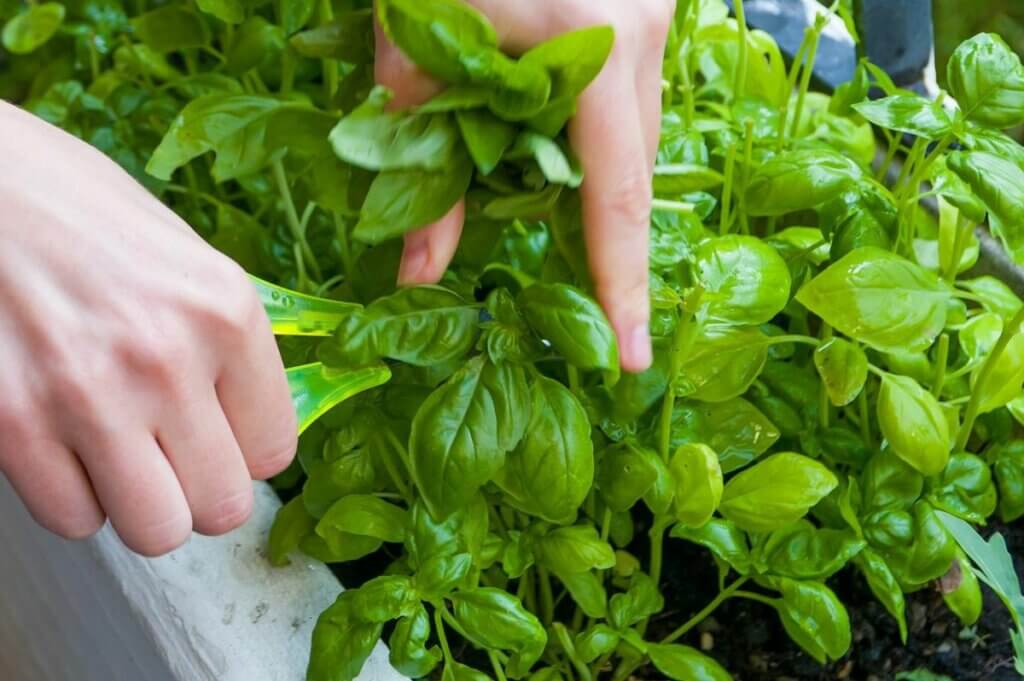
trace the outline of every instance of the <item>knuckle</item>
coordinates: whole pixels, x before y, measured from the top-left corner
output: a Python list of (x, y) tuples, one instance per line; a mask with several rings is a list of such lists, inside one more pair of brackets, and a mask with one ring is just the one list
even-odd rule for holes
[(639, 168), (621, 175), (617, 182), (604, 197), (604, 202), (609, 212), (625, 222), (630, 226), (642, 226), (646, 228), (650, 220), (652, 196), (652, 188), (648, 177)]
[(126, 545), (135, 552), (146, 557), (157, 557), (167, 554), (183, 545), (188, 539), (192, 531), (191, 520), (187, 514), (179, 514), (175, 513), (155, 523), (137, 528), (127, 529), (118, 529), (119, 534)]
[(214, 314), (220, 332), (231, 338), (238, 338), (245, 335), (263, 320), (264, 314), (261, 304), (255, 289), (244, 270), (232, 261), (227, 261), (218, 278), (220, 294), (218, 298), (219, 303)]
[(225, 534), (241, 526), (248, 520), (252, 513), (254, 503), (252, 489), (248, 486), (243, 490), (231, 495), (219, 501), (208, 510), (201, 513), (194, 513), (194, 529), (201, 534), (215, 536)]
[(269, 450), (270, 454), (253, 460), (249, 467), (251, 476), (257, 480), (264, 480), (272, 477), (284, 471), (294, 459), (297, 447), (297, 440), (293, 430), (290, 435), (280, 437), (284, 444), (278, 448)]
[(161, 334), (155, 333), (146, 336), (127, 339), (120, 345), (118, 352), (125, 365), (134, 373), (145, 377), (166, 389), (172, 389), (179, 385), (182, 364), (189, 355), (195, 351), (192, 345), (178, 334), (171, 332), (166, 332)]

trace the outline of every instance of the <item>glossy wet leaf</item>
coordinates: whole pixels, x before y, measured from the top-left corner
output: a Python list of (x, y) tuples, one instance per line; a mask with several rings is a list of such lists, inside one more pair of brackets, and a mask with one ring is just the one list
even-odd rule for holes
[(722, 515), (743, 529), (753, 532), (765, 532), (780, 528), (803, 517), (814, 505), (834, 489), (838, 483), (835, 475), (822, 464), (802, 455), (787, 452), (772, 455), (731, 478), (725, 486), (719, 508)]
[(935, 397), (909, 377), (886, 374), (883, 378), (878, 397), (878, 413), (879, 427), (895, 453), (924, 475), (935, 475), (945, 468), (952, 444), (949, 425)]
[(699, 315), (709, 321), (739, 324), (760, 324), (770, 320), (783, 309), (788, 301), (790, 289), (790, 275), (785, 262), (774, 249), (755, 238), (746, 236), (725, 236), (703, 242), (697, 250), (695, 275), (703, 290)]
[(681, 681), (731, 681), (732, 677), (717, 661), (694, 648), (678, 644), (657, 644), (648, 646), (648, 654), (652, 663), (658, 670), (669, 678)]
[(669, 467), (676, 486), (674, 508), (675, 519), (681, 524), (690, 527), (701, 527), (710, 520), (721, 500), (723, 492), (723, 478), (718, 456), (710, 447), (700, 444), (686, 444), (677, 449), (670, 460)]
[(881, 99), (854, 104), (852, 108), (871, 122), (883, 128), (907, 133), (935, 140), (949, 133), (952, 128), (952, 120), (939, 101), (931, 101), (922, 97), (903, 95), (896, 95)]
[(782, 577), (777, 583), (782, 596), (778, 611), (786, 632), (801, 648), (820, 663), (838, 659), (847, 653), (852, 639), (849, 616), (845, 608), (833, 592), (823, 584), (810, 581), (798, 581)]
[(759, 167), (752, 176), (745, 198), (745, 207), (752, 216), (775, 216), (816, 207), (836, 197), (854, 181), (861, 177), (862, 171), (853, 161), (833, 153), (813, 149), (784, 152)]
[(833, 338), (817, 348), (813, 356), (815, 366), (833, 404), (839, 406), (851, 403), (863, 389), (868, 374), (868, 360), (862, 349), (854, 343), (838, 338)]
[(851, 252), (822, 272), (797, 293), (796, 299), (802, 304), (842, 333), (882, 351), (913, 351), (927, 349), (945, 326), (947, 310), (946, 304), (951, 295), (949, 288), (934, 274), (893, 253), (866, 246)]
[(751, 569), (751, 557), (746, 534), (732, 521), (719, 518), (713, 518), (699, 528), (688, 528), (681, 525), (674, 526), (671, 531), (671, 536), (696, 543), (710, 550), (715, 557), (724, 562), (741, 574), (748, 574)]
[(353, 606), (355, 591), (345, 591), (319, 617), (313, 631), (312, 650), (306, 676), (311, 681), (353, 681), (359, 674), (381, 635), (384, 623), (363, 621)]
[(509, 675), (521, 676), (540, 658), (547, 640), (546, 632), (537, 618), (523, 607), (520, 601), (505, 591), (493, 588), (479, 588), (474, 590), (458, 592), (451, 597), (454, 607), (454, 616), (471, 640), (479, 646), (507, 650), (513, 653), (509, 663)]
[(675, 405), (670, 443), (675, 447), (688, 443), (705, 443), (718, 453), (722, 473), (728, 473), (746, 465), (768, 450), (780, 437), (779, 429), (755, 406), (743, 398), (735, 398), (722, 402), (689, 402)]
[(700, 329), (696, 334), (680, 368), (676, 381), (676, 394), (708, 402), (721, 402), (735, 398), (744, 393), (760, 372), (767, 358), (768, 338), (757, 327), (727, 326), (707, 326)]
[(998, 128), (1007, 128), (1024, 121), (1024, 69), (1019, 58), (998, 35), (984, 32), (962, 43), (953, 54), (947, 66), (947, 79), (951, 93), (956, 99), (965, 116), (982, 124)]
[(1024, 232), (1020, 229), (1024, 216), (1024, 170), (1011, 161), (987, 152), (953, 152), (947, 158), (948, 167), (961, 178), (984, 203), (990, 213), (990, 226), (994, 235), (998, 237), (1015, 260), (1020, 261), (1024, 256)]

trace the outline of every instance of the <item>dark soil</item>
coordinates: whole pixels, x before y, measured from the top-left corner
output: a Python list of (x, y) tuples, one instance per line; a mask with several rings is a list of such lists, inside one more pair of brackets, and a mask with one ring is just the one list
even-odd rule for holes
[[(761, 604), (737, 598), (726, 603), (682, 642), (700, 648), (721, 662), (737, 681), (892, 681), (898, 673), (922, 669), (949, 676), (956, 681), (1020, 681), (1013, 667), (1010, 637), (1011, 618), (996, 596), (984, 586), (985, 600), (982, 619), (969, 630), (947, 609), (938, 590), (929, 588), (907, 596), (908, 642), (902, 645), (896, 623), (874, 598), (863, 579), (854, 570), (844, 570), (829, 582), (850, 612), (853, 641), (849, 655), (834, 663), (821, 666), (789, 640), (773, 610)], [(667, 632), (705, 605), (717, 590), (717, 571), (704, 553), (692, 544), (669, 541), (663, 583), (667, 608), (651, 627), (652, 639)], [(992, 523), (988, 529), (1002, 533), (1017, 564), (1018, 575), (1024, 576), (1024, 526)], [(639, 672), (635, 678), (645, 680), (663, 678), (654, 669)]]

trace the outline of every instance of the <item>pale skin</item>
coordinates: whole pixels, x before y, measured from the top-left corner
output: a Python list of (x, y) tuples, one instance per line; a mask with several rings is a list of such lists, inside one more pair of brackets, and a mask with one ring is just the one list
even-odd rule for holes
[[(40, 525), (70, 540), (91, 536), (108, 518), (128, 548), (147, 556), (163, 555), (184, 543), (192, 533), (223, 534), (246, 522), (253, 505), (252, 481), (281, 472), (295, 456), (296, 425), (282, 362), (254, 289), (239, 266), (212, 249), (179, 218), (100, 152), (13, 106), (0, 102), (0, 396), (0, 468)], [(647, 251), (652, 176), (660, 123), (660, 63), (674, 3), (670, 0), (523, 0), (472, 0), (498, 28), (503, 47), (514, 54), (566, 30), (600, 24), (615, 27), (616, 44), (607, 66), (582, 96), (569, 133), (587, 176), (581, 189), (589, 258), (598, 296), (618, 336), (623, 369), (639, 372), (649, 366)], [(408, 234), (398, 280), (405, 285), (438, 281), (455, 251), (465, 213), (461, 201), (445, 218)], [(439, 86), (381, 39), (376, 63), (377, 80), (395, 91), (395, 106), (410, 106), (435, 94)]]

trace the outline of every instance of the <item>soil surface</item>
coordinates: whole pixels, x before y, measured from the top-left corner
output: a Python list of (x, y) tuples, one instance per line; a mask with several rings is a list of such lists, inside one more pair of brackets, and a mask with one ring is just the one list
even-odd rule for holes
[[(741, 599), (728, 600), (717, 612), (681, 642), (698, 647), (720, 661), (738, 681), (892, 681), (899, 673), (923, 669), (961, 681), (1021, 681), (1013, 668), (1009, 631), (1012, 624), (1005, 607), (985, 585), (983, 618), (969, 630), (947, 609), (938, 590), (929, 588), (907, 596), (908, 642), (903, 645), (895, 622), (873, 596), (863, 578), (853, 570), (844, 569), (829, 582), (850, 613), (853, 642), (849, 654), (837, 662), (823, 666), (802, 652), (787, 636), (773, 610), (761, 604)], [(717, 572), (705, 554), (692, 544), (669, 541), (674, 553), (667, 553), (663, 584), (667, 608), (651, 627), (652, 634), (666, 633), (706, 604), (717, 587)], [(998, 531), (1004, 536), (1016, 562), (1018, 574), (1024, 577), (1024, 527), (1019, 523), (1009, 526), (993, 522), (982, 534)], [(634, 677), (644, 681), (663, 678), (656, 670), (646, 669)]]

